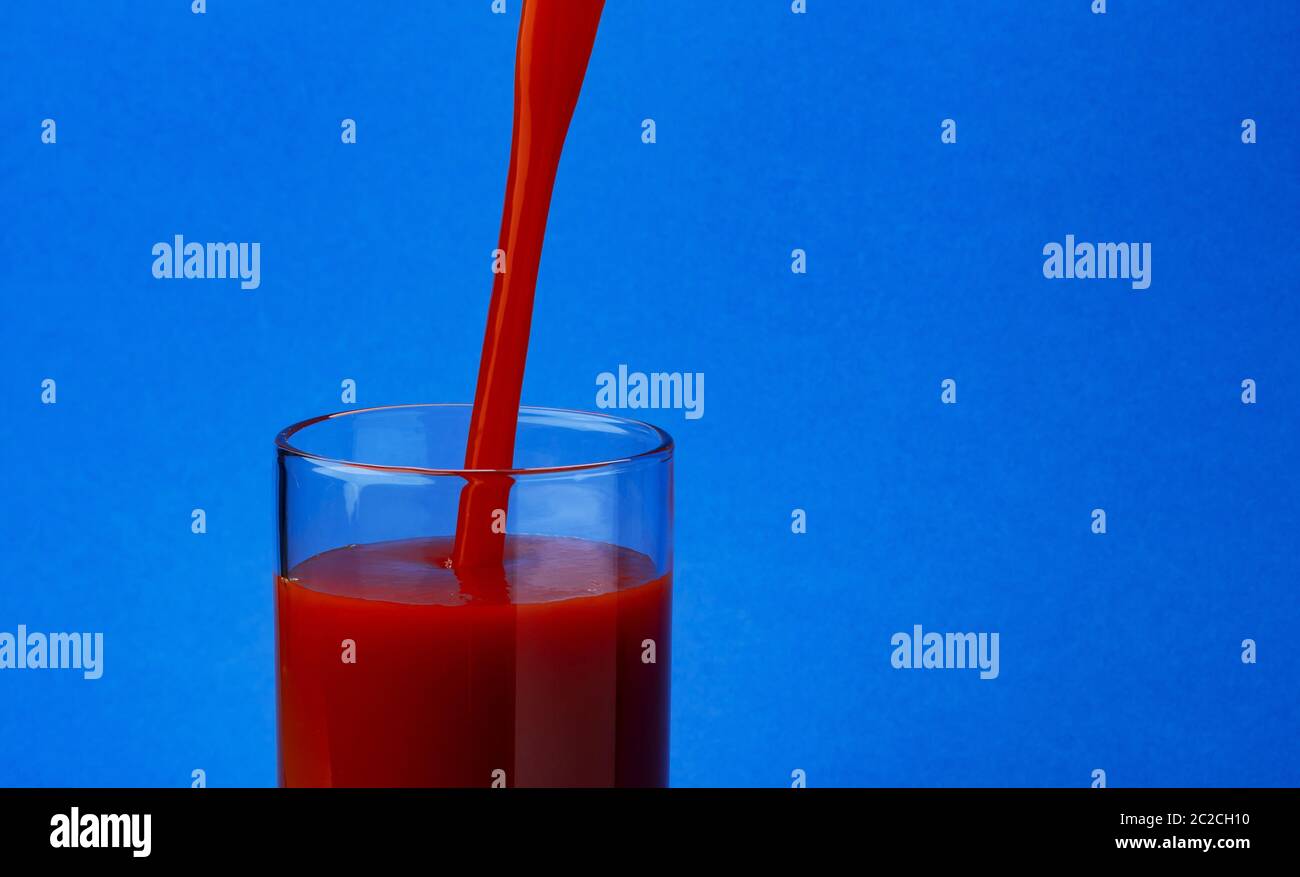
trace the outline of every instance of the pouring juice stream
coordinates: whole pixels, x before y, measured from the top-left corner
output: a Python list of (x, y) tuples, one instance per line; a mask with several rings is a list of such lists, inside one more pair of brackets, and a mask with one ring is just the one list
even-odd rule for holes
[[(517, 50), (512, 145), (499, 243), (507, 270), (495, 274), (465, 458), (466, 470), (507, 470), (512, 468), (516, 426), (526, 359), (536, 281), (553, 187), (566, 134), (582, 85), (605, 0), (530, 0), (523, 7)], [(493, 527), (494, 513), (503, 522), (511, 483), (508, 476), (484, 475), (470, 478), (461, 494), (452, 560), (457, 569), (500, 567), (505, 541), (504, 526)]]

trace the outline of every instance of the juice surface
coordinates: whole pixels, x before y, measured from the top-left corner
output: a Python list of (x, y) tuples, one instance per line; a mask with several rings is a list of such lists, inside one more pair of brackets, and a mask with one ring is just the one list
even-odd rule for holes
[[(507, 535), (501, 568), (455, 572), (449, 565), (452, 538), (413, 539), (340, 548), (304, 560), (276, 582), (279, 674), (280, 782), (288, 786), (655, 786), (667, 784), (671, 579), (657, 576), (650, 558), (630, 550), (581, 539)], [(477, 576), (494, 577), (492, 584), (465, 580)]]

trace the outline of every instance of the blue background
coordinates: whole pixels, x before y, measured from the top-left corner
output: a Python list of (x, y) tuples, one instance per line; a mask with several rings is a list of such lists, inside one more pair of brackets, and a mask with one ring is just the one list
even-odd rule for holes
[[(720, 3), (610, 0), (554, 195), (523, 401), (592, 409), (597, 373), (618, 368), (705, 372), (705, 418), (644, 411), (678, 440), (672, 779), (676, 785), (788, 785), (796, 768), (814, 785), (1085, 785), (1103, 768), (1111, 786), (1300, 784), (1297, 625), (1297, 230), (1300, 12), (1294, 2), (1110, 2), (1107, 15), (1091, 15), (1088, 1), (811, 0), (801, 16), (784, 0)], [(274, 783), (272, 436), (285, 424), (340, 407), (340, 380), (357, 380), (359, 405), (472, 399), (508, 156), (518, 0), (500, 17), (482, 0), (383, 3), (210, 1), (200, 17), (183, 2), (6, 2), (0, 5), (0, 276), (4, 303), (0, 630), (104, 631), (105, 677), (91, 683), (72, 671), (0, 672), (0, 785), (188, 785), (196, 767), (216, 786)], [(889, 636), (919, 623), (931, 631), (999, 631), (1002, 675), (893, 670)], [(193, 241), (261, 241), (262, 288), (243, 292), (235, 281), (154, 280), (151, 246), (178, 233)], [(1152, 282), (1044, 280), (1042, 246), (1069, 233), (1088, 241), (1152, 241)], [(1242, 145), (1241, 119), (1258, 120), (1259, 143)], [(958, 380), (958, 404), (940, 404), (942, 379)], [(1240, 403), (1242, 379), (1258, 381), (1258, 405)], [(192, 508), (207, 509), (208, 533), (190, 533)], [(941, 119), (958, 121), (958, 143), (940, 143)], [(340, 143), (341, 119), (357, 120), (358, 143)], [(791, 509), (807, 509), (808, 533), (791, 533)], [(57, 405), (39, 401), (45, 377), (58, 380)], [(789, 270), (794, 247), (808, 251), (807, 275)], [(1244, 637), (1258, 641), (1258, 664), (1239, 660)], [(45, 117), (57, 120), (58, 144), (40, 143)], [(1095, 507), (1109, 513), (1106, 535), (1089, 530)], [(657, 144), (640, 141), (645, 117), (657, 120)]]

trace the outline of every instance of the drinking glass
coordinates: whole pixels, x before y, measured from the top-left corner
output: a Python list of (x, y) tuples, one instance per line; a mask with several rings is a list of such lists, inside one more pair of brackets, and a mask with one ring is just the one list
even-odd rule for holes
[[(668, 779), (672, 566), (672, 439), (655, 426), (609, 415), (527, 407), (519, 411), (513, 470), (461, 470), (472, 409), (467, 405), (405, 405), (340, 412), (297, 423), (277, 435), (278, 570), (275, 577), (279, 779), (283, 786), (664, 786)], [(485, 530), (456, 533), (462, 494), (469, 485), (491, 491), (499, 506), (472, 524)], [(469, 567), (456, 561), (455, 539), (498, 540), (498, 563)]]

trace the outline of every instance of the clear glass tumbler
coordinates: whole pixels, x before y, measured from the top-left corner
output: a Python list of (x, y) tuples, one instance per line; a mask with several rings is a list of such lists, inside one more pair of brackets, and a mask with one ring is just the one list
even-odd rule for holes
[[(672, 440), (649, 424), (599, 414), (521, 407), (512, 471), (461, 470), (471, 411), (469, 405), (411, 405), (348, 411), (297, 423), (277, 436), (279, 558), (276, 582), (279, 779), (283, 786), (664, 786), (668, 779), (672, 541)], [(480, 522), (486, 532), (456, 534), (460, 496), (467, 485), (491, 484), (502, 505)], [(454, 540), (469, 537), (501, 540), (500, 563), (466, 570), (452, 562)]]

